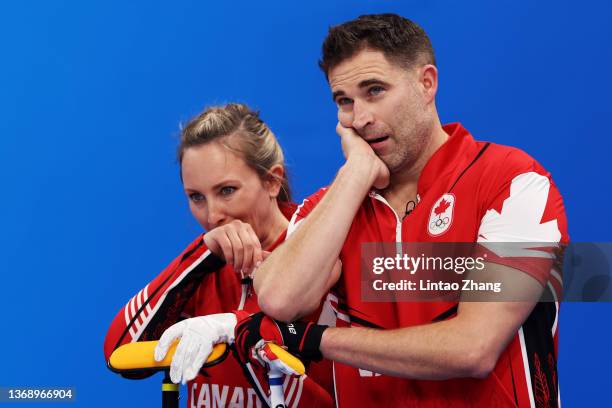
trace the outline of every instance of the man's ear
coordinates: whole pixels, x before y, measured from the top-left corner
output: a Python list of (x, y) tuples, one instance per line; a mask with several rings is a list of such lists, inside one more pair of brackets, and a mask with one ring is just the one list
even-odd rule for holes
[(425, 103), (429, 104), (434, 102), (437, 91), (438, 85), (438, 73), (437, 69), (434, 65), (428, 64), (421, 67), (420, 71), (420, 75), (419, 82), (421, 83), (425, 98)]
[(283, 165), (277, 164), (272, 166), (268, 172), (266, 179), (264, 182), (264, 186), (268, 192), (271, 198), (277, 198), (280, 193), (282, 186), (282, 181), (284, 178), (285, 173)]

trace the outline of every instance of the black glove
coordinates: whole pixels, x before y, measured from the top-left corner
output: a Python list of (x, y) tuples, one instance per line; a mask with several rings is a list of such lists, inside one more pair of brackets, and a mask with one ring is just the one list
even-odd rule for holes
[(286, 323), (274, 320), (265, 315), (261, 312), (251, 315), (243, 311), (235, 312), (238, 321), (235, 330), (235, 345), (240, 361), (244, 363), (256, 360), (252, 351), (254, 346), (261, 342), (274, 342), (305, 362), (321, 360), (322, 355), (319, 349), (323, 333), (328, 326), (307, 322), (298, 321), (290, 323)]

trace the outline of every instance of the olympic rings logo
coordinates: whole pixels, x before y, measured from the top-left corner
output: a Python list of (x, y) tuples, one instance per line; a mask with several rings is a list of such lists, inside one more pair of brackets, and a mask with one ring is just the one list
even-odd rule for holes
[(444, 194), (435, 202), (431, 208), (430, 216), (427, 222), (427, 229), (429, 234), (433, 236), (438, 236), (445, 233), (450, 228), (453, 221), (454, 206), (456, 199), (453, 193)]
[(440, 230), (445, 228), (448, 224), (450, 220), (449, 217), (443, 217), (442, 219), (441, 215), (436, 219), (432, 220), (429, 226), (431, 230)]

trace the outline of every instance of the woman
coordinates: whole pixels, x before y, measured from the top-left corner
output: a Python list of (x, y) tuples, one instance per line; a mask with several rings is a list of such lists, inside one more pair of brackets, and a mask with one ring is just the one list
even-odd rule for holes
[[(229, 104), (222, 107), (209, 108), (189, 122), (182, 132), (178, 155), (182, 181), (192, 214), (207, 232), (195, 240), (155, 279), (130, 300), (114, 319), (105, 340), (104, 351), (107, 360), (114, 349), (125, 343), (158, 339), (167, 328), (184, 318), (242, 310), (252, 313), (260, 311), (248, 276), (267, 254), (284, 240), (289, 218), (295, 208), (291, 201), (282, 151), (274, 135), (254, 111), (242, 104)], [(189, 382), (188, 406), (262, 406), (256, 395), (262, 391), (251, 388), (238, 361), (230, 354), (222, 363), (206, 369), (178, 367), (173, 360), (171, 375), (174, 382)], [(331, 397), (309, 377), (305, 379), (293, 377), (286, 380), (286, 389), (301, 390), (290, 394), (288, 403), (304, 406), (331, 406)], [(185, 327), (186, 321), (172, 327), (180, 338), (185, 331), (194, 332), (193, 328)]]

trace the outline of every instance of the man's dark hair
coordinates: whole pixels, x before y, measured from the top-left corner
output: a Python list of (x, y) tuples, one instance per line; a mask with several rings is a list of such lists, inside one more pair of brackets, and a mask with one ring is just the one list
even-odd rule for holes
[(363, 15), (358, 18), (330, 28), (322, 46), (322, 57), (318, 64), (327, 77), (330, 70), (346, 59), (350, 58), (365, 48), (382, 51), (388, 60), (403, 67), (411, 68), (418, 62), (435, 65), (435, 58), (431, 43), (426, 33), (419, 25), (399, 15), (387, 13), (383, 14)]

